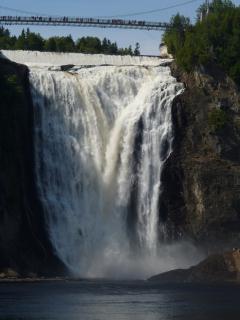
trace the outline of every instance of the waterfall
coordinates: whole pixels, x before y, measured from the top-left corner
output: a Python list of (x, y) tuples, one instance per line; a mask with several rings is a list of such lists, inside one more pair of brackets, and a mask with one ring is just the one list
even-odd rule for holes
[[(80, 65), (84, 66), (103, 65), (141, 65), (156, 66), (165, 61), (162, 58), (160, 63), (159, 57), (139, 56), (134, 56), (134, 57), (126, 55), (122, 56), (115, 55), (95, 54), (68, 53), (44, 52), (34, 51), (20, 50), (1, 50), (1, 58), (7, 58), (18, 63), (29, 64), (27, 65), (38, 67), (47, 67), (66, 65)], [(165, 59), (168, 61), (170, 59)]]
[(159, 239), (164, 237), (164, 225), (159, 219), (159, 199), (161, 195), (161, 173), (165, 162), (171, 153), (173, 136), (172, 128), (171, 109), (173, 99), (182, 92), (183, 86), (172, 77), (169, 67), (159, 66), (99, 66), (75, 68), (67, 72), (30, 68), (30, 79), (35, 115), (36, 171), (39, 194), (42, 201), (47, 221), (49, 236), (57, 254), (73, 274), (78, 276), (93, 277), (109, 276), (115, 272), (118, 265), (118, 272), (128, 272), (144, 261), (160, 259), (161, 245)]

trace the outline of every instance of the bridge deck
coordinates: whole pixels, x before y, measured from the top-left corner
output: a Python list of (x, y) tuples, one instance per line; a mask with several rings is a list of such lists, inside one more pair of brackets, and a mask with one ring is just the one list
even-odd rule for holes
[(170, 27), (168, 23), (156, 22), (145, 21), (133, 20), (111, 19), (99, 19), (91, 18), (69, 17), (49, 17), (33, 16), (29, 17), (17, 16), (0, 16), (0, 25), (37, 25), (60, 26), (66, 26), (89, 27), (112, 28), (139, 29), (146, 30), (164, 30)]

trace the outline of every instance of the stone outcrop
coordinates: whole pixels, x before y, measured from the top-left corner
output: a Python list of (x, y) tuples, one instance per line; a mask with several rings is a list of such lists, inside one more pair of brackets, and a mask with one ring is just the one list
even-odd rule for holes
[[(168, 225), (169, 238), (176, 239), (185, 237), (193, 239), (198, 243), (204, 244), (211, 250), (226, 246), (238, 246), (240, 242), (240, 95), (239, 90), (232, 80), (216, 68), (212, 67), (207, 70), (198, 70), (191, 74), (182, 73), (173, 63), (172, 68), (173, 75), (180, 81), (184, 83), (186, 88), (184, 93), (175, 99), (173, 107), (173, 118), (175, 134), (174, 150), (167, 162), (162, 176), (164, 188), (160, 204), (160, 219)], [(213, 110), (222, 110), (226, 119), (221, 128), (213, 128), (208, 118)]]
[[(46, 275), (62, 273), (64, 269), (54, 253), (47, 235), (43, 211), (37, 195), (34, 171), (33, 117), (33, 109), (30, 92), (28, 78), (28, 71), (27, 67), (13, 63), (7, 60), (0, 58), (1, 88), (2, 88), (0, 106), (0, 273), (7, 273), (3, 270), (14, 270), (15, 274), (26, 275), (30, 273), (35, 273), (39, 275)], [(4, 90), (4, 83), (11, 85), (12, 91)]]
[(150, 278), (149, 280), (162, 283), (185, 283), (204, 282), (208, 283), (215, 282), (231, 282), (240, 283), (240, 249), (234, 249), (233, 251), (229, 251), (222, 254), (217, 254), (211, 255), (197, 265), (188, 269), (180, 269), (174, 270), (157, 275)]

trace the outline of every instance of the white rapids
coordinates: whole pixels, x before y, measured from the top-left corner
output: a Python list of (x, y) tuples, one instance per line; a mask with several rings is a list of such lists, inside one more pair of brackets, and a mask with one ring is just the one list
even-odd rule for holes
[[(86, 277), (146, 277), (155, 273), (179, 266), (175, 261), (180, 247), (163, 249), (160, 239), (164, 238), (165, 227), (159, 218), (159, 201), (161, 194), (161, 173), (165, 162), (172, 150), (173, 135), (171, 110), (173, 99), (183, 91), (183, 85), (171, 76), (170, 67), (157, 65), (155, 59), (147, 65), (137, 64), (133, 57), (128, 66), (118, 63), (114, 66), (74, 67), (67, 72), (51, 70), (30, 65), (30, 82), (35, 114), (36, 171), (39, 193), (42, 201), (47, 221), (50, 238), (58, 256), (74, 275)], [(122, 61), (123, 57), (114, 57), (115, 61)], [(189, 246), (190, 254), (195, 249)], [(15, 60), (25, 60), (25, 56)], [(182, 261), (180, 265), (190, 264)]]
[(116, 55), (93, 54), (71, 53), (64, 53), (31, 51), (17, 50), (1, 50), (1, 56), (16, 62), (36, 67), (50, 67), (70, 64), (79, 66), (108, 65), (126, 65), (139, 65), (156, 66), (165, 61), (169, 61), (169, 59), (162, 60), (158, 57), (140, 56), (134, 56), (134, 57), (127, 55), (122, 56)]

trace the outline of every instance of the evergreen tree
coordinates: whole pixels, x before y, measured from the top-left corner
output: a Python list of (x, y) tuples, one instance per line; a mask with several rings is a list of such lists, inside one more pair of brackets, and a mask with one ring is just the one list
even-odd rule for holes
[(78, 52), (89, 53), (95, 54), (103, 52), (102, 51), (102, 45), (100, 40), (96, 37), (84, 37), (82, 38), (77, 40), (76, 47)]
[(70, 34), (69, 36), (65, 37), (56, 37), (56, 48), (57, 52), (74, 52), (75, 50), (75, 44)]
[(137, 42), (135, 46), (134, 53), (135, 56), (139, 56), (140, 54), (140, 44)]
[(104, 38), (102, 42), (102, 52), (104, 53), (108, 53), (108, 42), (106, 38)]
[(15, 49), (20, 50), (27, 50), (28, 48), (27, 49), (27, 44), (25, 30), (22, 30), (21, 34), (20, 35), (17, 39), (15, 46)]
[[(75, 42), (70, 35), (66, 37), (51, 37), (47, 39), (43, 39), (40, 34), (33, 33), (27, 27), (27, 30), (22, 30), (21, 34), (17, 37), (10, 34), (9, 30), (2, 27), (0, 27), (0, 49), (9, 49), (26, 50), (30, 50), (56, 52), (80, 52), (93, 54), (102, 53), (107, 54), (111, 54), (132, 55), (133, 51), (131, 45), (127, 48), (121, 48), (119, 49), (116, 42), (112, 42), (108, 39), (104, 38), (102, 41), (96, 37), (83, 37), (79, 39)], [(135, 51), (138, 55), (139, 46), (139, 43), (135, 49)]]
[(197, 66), (207, 66), (211, 63), (217, 64), (220, 67), (240, 85), (240, 30), (239, 26), (240, 18), (240, 6), (236, 7), (230, 0), (214, 0), (210, 5), (208, 15), (201, 20), (199, 19), (200, 13), (207, 9), (202, 4), (197, 12), (197, 20), (195, 24), (191, 25), (188, 18), (177, 15), (171, 19), (171, 28), (166, 31), (163, 38), (168, 48), (169, 52), (173, 54), (179, 66), (187, 71), (191, 71)]
[(57, 50), (56, 38), (55, 37), (51, 37), (45, 41), (44, 44), (44, 50), (47, 51), (52, 52), (56, 52)]

